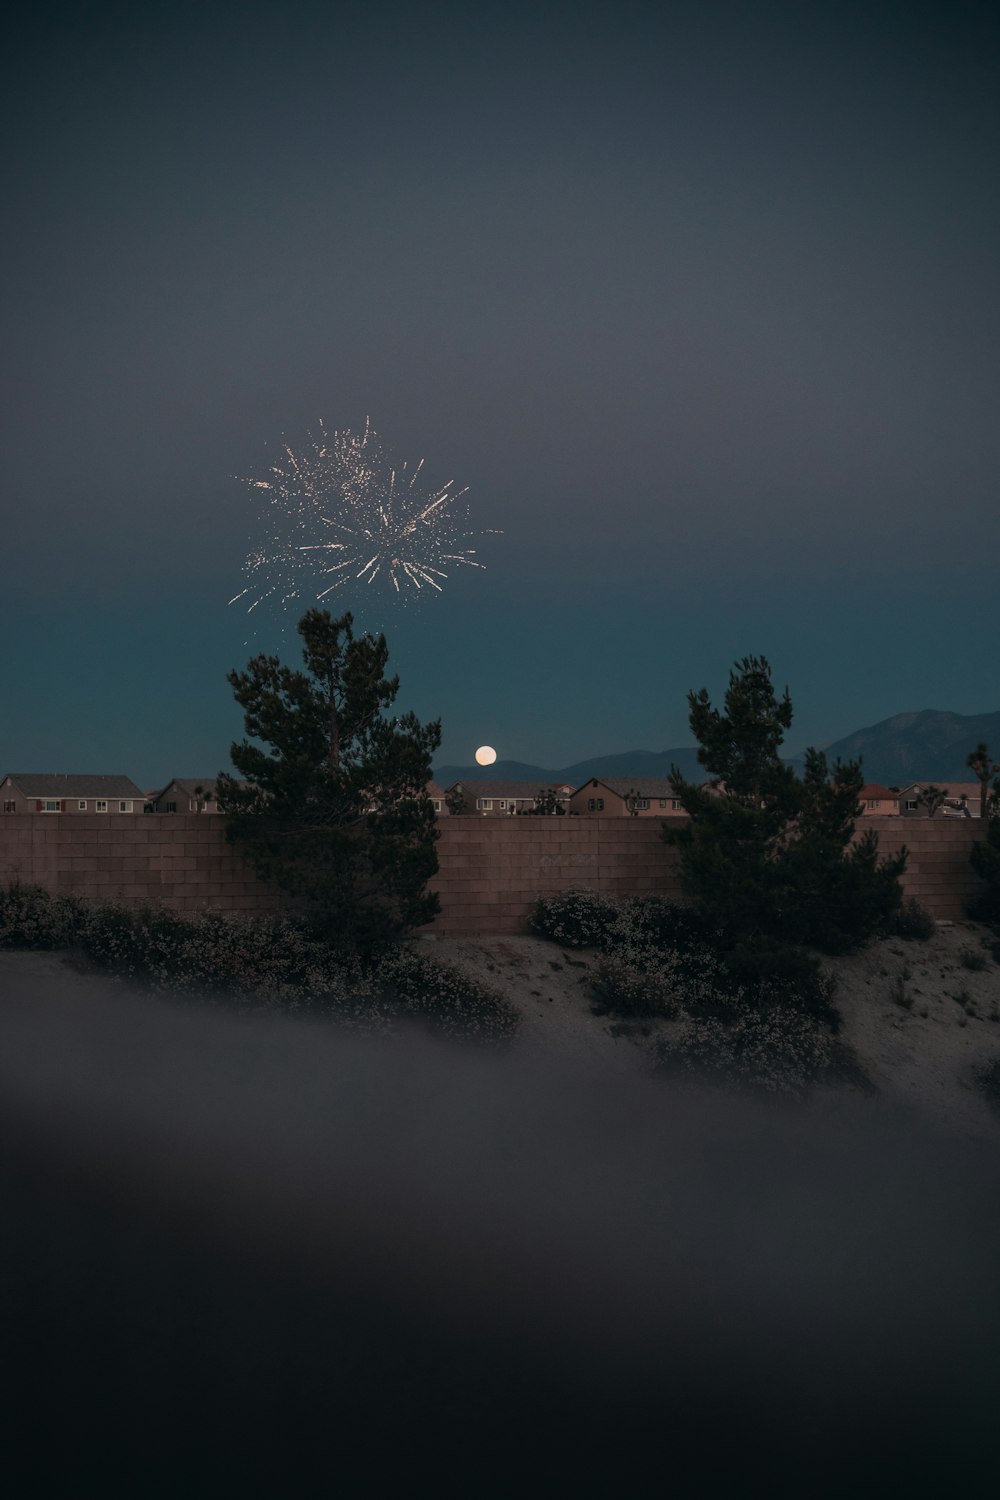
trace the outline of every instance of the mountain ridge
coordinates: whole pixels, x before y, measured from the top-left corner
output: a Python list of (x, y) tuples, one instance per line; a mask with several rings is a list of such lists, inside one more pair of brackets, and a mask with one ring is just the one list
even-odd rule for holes
[[(899, 787), (914, 781), (970, 781), (975, 779), (964, 761), (980, 740), (992, 745), (994, 757), (1000, 759), (1000, 712), (964, 716), (941, 709), (908, 710), (857, 730), (824, 747), (829, 762), (861, 758), (866, 781)], [(434, 779), (446, 788), (456, 781), (519, 780), (580, 785), (592, 777), (667, 776), (674, 764), (686, 778), (701, 783), (708, 775), (697, 759), (697, 747), (687, 745), (658, 752), (635, 750), (590, 757), (566, 766), (552, 769), (512, 760), (498, 760), (492, 767), (443, 765), (434, 769)], [(790, 757), (788, 763), (801, 768), (803, 756)]]

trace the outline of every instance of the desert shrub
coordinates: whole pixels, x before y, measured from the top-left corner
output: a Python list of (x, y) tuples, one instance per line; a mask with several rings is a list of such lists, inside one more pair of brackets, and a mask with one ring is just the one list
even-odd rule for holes
[(935, 934), (935, 921), (916, 899), (909, 898), (903, 901), (899, 909), (884, 925), (883, 935), (908, 940), (927, 941)]
[(725, 1015), (742, 1008), (789, 1007), (838, 1031), (841, 1019), (832, 1002), (833, 981), (823, 977), (817, 958), (779, 941), (762, 938), (727, 951), (716, 946), (720, 937), (692, 907), (656, 896), (617, 900), (584, 890), (541, 897), (532, 916), (534, 928), (566, 946), (601, 948), (603, 956), (594, 970), (592, 986), (600, 1011), (631, 1019), (674, 1018), (681, 1010), (704, 1015)]
[(959, 957), (962, 967), (969, 971), (978, 972), (984, 971), (988, 966), (988, 959), (982, 951), (967, 947), (962, 949)]
[(144, 972), (144, 944), (137, 913), (127, 908), (111, 905), (88, 909), (79, 936), (79, 943), (85, 955), (96, 965), (124, 978), (140, 979)]
[(816, 1021), (790, 1005), (774, 1004), (763, 1009), (747, 1008), (728, 1020), (710, 1016), (693, 1019), (687, 1029), (674, 1036), (662, 1039), (659, 1045), (659, 1067), (662, 1071), (707, 1075), (750, 1090), (797, 1099), (803, 1097), (809, 1086), (828, 1070), (834, 1054), (830, 1037)]
[(693, 906), (653, 895), (622, 899), (617, 904), (617, 911), (607, 930), (605, 942), (609, 948), (619, 949), (624, 946), (639, 945), (659, 952), (686, 953), (704, 949), (717, 936)]
[(614, 898), (600, 895), (588, 890), (571, 890), (540, 897), (533, 908), (530, 919), (532, 928), (541, 935), (567, 947), (603, 947), (609, 932), (619, 916), (620, 905)]
[(438, 1033), (460, 1040), (471, 1040), (495, 1044), (511, 1041), (519, 1024), (518, 1015), (502, 996), (448, 966), (406, 945), (384, 954), (372, 975), (380, 990), (399, 1017), (429, 1021)]
[(783, 1010), (793, 1010), (828, 1029), (835, 1034), (841, 1030), (842, 1019), (834, 1003), (836, 980), (831, 976), (825, 975), (818, 967), (795, 976), (761, 976), (753, 983), (744, 986), (742, 992), (747, 1006), (762, 1013), (776, 1007)]
[(744, 984), (756, 984), (763, 981), (779, 981), (791, 984), (805, 984), (819, 973), (819, 960), (803, 948), (794, 946), (777, 937), (767, 934), (757, 933), (734, 941), (723, 949), (724, 963), (736, 982)]
[(14, 886), (0, 892), (0, 946), (54, 949), (74, 945), (96, 966), (153, 992), (188, 995), (237, 1003), (245, 1007), (318, 1012), (365, 1031), (386, 1031), (398, 1017), (419, 1017), (447, 1036), (496, 1042), (512, 1037), (519, 1022), (516, 1013), (499, 995), (407, 948), (390, 949), (369, 965), (320, 939), (306, 918), (275, 913), (252, 920), (219, 911), (187, 915), (160, 908), (92, 907), (50, 896), (39, 887)]
[(105, 905), (87, 912), (79, 942), (86, 956), (101, 967), (153, 990), (218, 996), (255, 1003), (281, 1003), (291, 1009), (320, 1002), (341, 1002), (345, 996), (374, 991), (359, 963), (336, 952), (312, 934), (304, 919), (279, 914), (251, 921), (218, 911), (187, 915), (157, 908), (128, 909)]
[(706, 950), (683, 954), (658, 953), (653, 960), (649, 953), (625, 955), (615, 952), (604, 956), (595, 968), (592, 983), (601, 1010), (629, 1018), (673, 1018), (683, 1011), (713, 1013), (729, 1012), (744, 1002), (743, 990), (734, 986), (724, 967)]
[(67, 947), (75, 942), (84, 909), (79, 901), (66, 897), (52, 896), (40, 886), (16, 881), (0, 890), (0, 948), (39, 950), (51, 950)]
[(668, 974), (634, 967), (616, 958), (604, 957), (597, 966), (592, 978), (592, 987), (598, 1001), (598, 1011), (629, 1018), (674, 1018), (679, 1012), (679, 1002)]

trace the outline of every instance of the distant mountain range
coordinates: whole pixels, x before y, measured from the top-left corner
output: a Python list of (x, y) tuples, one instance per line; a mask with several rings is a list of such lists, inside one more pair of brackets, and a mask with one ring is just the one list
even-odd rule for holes
[[(861, 758), (866, 781), (897, 787), (916, 780), (941, 781), (969, 781), (974, 779), (964, 761), (980, 740), (989, 744), (996, 759), (1000, 759), (1000, 712), (968, 716), (930, 709), (899, 714), (853, 733), (824, 748), (829, 761)], [(563, 767), (549, 768), (503, 759), (488, 767), (445, 765), (435, 768), (434, 779), (445, 788), (457, 781), (500, 780), (563, 782), (577, 787), (590, 777), (667, 776), (674, 765), (690, 780), (700, 782), (707, 778), (693, 746), (655, 752), (639, 750), (594, 757)], [(803, 757), (795, 757), (790, 763), (800, 767)]]
[(1000, 712), (966, 716), (944, 711), (926, 709), (918, 712), (901, 713), (872, 726), (857, 731), (825, 748), (829, 759), (861, 759), (866, 780), (883, 784), (902, 786), (916, 780), (943, 781), (971, 781), (975, 779), (966, 764), (967, 756), (981, 740), (991, 747), (994, 759), (1000, 759)]

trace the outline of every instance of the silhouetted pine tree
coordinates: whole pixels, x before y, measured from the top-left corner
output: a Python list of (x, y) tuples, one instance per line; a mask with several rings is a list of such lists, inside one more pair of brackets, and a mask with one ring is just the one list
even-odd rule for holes
[(300, 900), (329, 941), (368, 951), (431, 919), (440, 910), (437, 897), (424, 889), (437, 868), (435, 818), (425, 787), (431, 776), (431, 758), (441, 742), (440, 722), (421, 725), (413, 715), (385, 716), (397, 696), (399, 680), (385, 677), (388, 650), (384, 635), (354, 637), (350, 612), (335, 620), (328, 611), (312, 609), (297, 624), (304, 643), (305, 672), (290, 669), (275, 656), (260, 655), (227, 676), (245, 713), (246, 739), (231, 746), (231, 761), (242, 782), (223, 772), (217, 780), (218, 805), (226, 817), (226, 838), (242, 847), (259, 873)]
[(899, 878), (906, 866), (906, 851), (880, 862), (874, 830), (852, 844), (862, 782), (860, 762), (838, 763), (830, 770), (823, 754), (809, 749), (802, 780), (780, 760), (779, 750), (793, 713), (787, 688), (779, 701), (772, 684), (767, 658), (747, 656), (734, 665), (722, 712), (712, 707), (706, 690), (689, 693), (690, 726), (699, 743), (698, 759), (714, 779), (701, 788), (687, 781), (674, 767), (670, 783), (689, 820), (664, 824), (663, 837), (679, 849), (681, 888), (714, 931), (731, 968), (746, 977), (802, 970), (802, 945), (840, 953), (861, 945), (889, 923), (902, 902)]

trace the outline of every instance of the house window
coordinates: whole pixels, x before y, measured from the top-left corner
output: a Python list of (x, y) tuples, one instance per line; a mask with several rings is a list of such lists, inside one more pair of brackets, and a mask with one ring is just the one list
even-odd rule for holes
[(131, 813), (133, 808), (132, 800), (127, 801), (123, 801), (119, 801), (118, 810), (121, 813)]
[(166, 802), (166, 813), (177, 813), (177, 802)]
[(86, 811), (88, 805), (86, 800), (78, 800), (78, 811)]
[(869, 800), (867, 803), (867, 807), (870, 809), (876, 809), (879, 805), (877, 800)]
[(14, 800), (4, 801), (3, 808), (4, 813), (14, 813), (16, 810), (16, 805)]
[(662, 810), (666, 808), (666, 799), (659, 799), (659, 806)]
[(432, 799), (432, 804), (434, 809), (436, 813), (440, 813), (442, 808), (442, 803), (441, 799)]
[(604, 798), (596, 798), (597, 808), (598, 811), (603, 811), (605, 806)]
[(485, 811), (491, 811), (493, 806), (493, 801), (489, 798), (485, 798), (481, 799), (477, 799), (477, 809)]
[(649, 801), (645, 798), (639, 798), (637, 805), (640, 810), (648, 810), (649, 806)]
[(95, 800), (95, 811), (100, 813), (108, 811), (108, 804), (106, 800)]
[(596, 806), (595, 799), (589, 798), (587, 806), (589, 812), (594, 812)]
[(679, 799), (671, 799), (671, 806), (672, 810), (678, 810), (681, 806)]
[(916, 811), (918, 806), (917, 800), (907, 800), (905, 803), (906, 810), (911, 811)]
[(43, 812), (48, 813), (57, 813), (61, 812), (61, 800), (44, 800), (42, 808)]
[(507, 803), (506, 799), (500, 799), (498, 805), (500, 811), (506, 811), (507, 807)]

